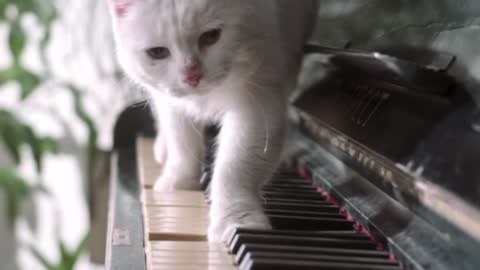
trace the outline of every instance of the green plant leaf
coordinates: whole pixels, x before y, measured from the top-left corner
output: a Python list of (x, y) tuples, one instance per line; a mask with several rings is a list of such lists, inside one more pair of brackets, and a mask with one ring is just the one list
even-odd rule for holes
[(34, 13), (42, 24), (44, 24), (44, 26), (49, 27), (54, 19), (57, 18), (57, 11), (55, 6), (54, 5), (53, 1), (37, 0), (29, 0), (30, 3), (31, 1), (30, 11)]
[(52, 270), (56, 270), (57, 268), (50, 263), (41, 253), (36, 247), (32, 246), (30, 246), (30, 251), (37, 260), (45, 269)]
[(23, 204), (29, 197), (32, 191), (25, 179), (20, 176), (16, 173), (14, 169), (0, 168), (0, 187), (5, 191), (7, 198), (7, 209), (9, 222), (12, 228), (16, 220), (20, 213)]
[(41, 141), (35, 134), (32, 128), (26, 125), (25, 130), (25, 137), (26, 141), (29, 145), (36, 165), (37, 171), (42, 171), (43, 165), (43, 151)]
[(53, 139), (49, 138), (41, 138), (36, 135), (31, 127), (27, 126), (24, 126), (25, 132), (25, 141), (30, 147), (32, 154), (34, 158), (37, 169), (38, 172), (42, 171), (43, 167), (43, 156), (47, 153), (54, 153), (57, 151), (57, 147), (56, 143)]
[(37, 75), (25, 69), (18, 65), (13, 67), (5, 70), (0, 70), (0, 85), (4, 84), (9, 81), (16, 82), (20, 85), (20, 89), (22, 93), (21, 95), (22, 101), (29, 97), (42, 82), (42, 79)]
[(10, 69), (0, 70), (0, 85), (10, 81), (17, 82), (19, 83), (21, 90), (21, 96), (22, 100), (28, 98), (34, 91), (38, 87), (39, 87), (42, 82), (42, 78), (39, 76), (23, 68), (18, 64)]
[(19, 83), (21, 87), (21, 92), (22, 92), (21, 96), (22, 100), (28, 98), (41, 83), (41, 81), (40, 77), (34, 74), (29, 71), (19, 68), (16, 75), (17, 75), (16, 79)]
[(84, 124), (87, 128), (88, 132), (88, 140), (87, 149), (89, 177), (91, 177), (93, 173), (93, 165), (95, 161), (97, 148), (97, 140), (98, 136), (96, 128), (95, 123), (90, 117), (86, 111), (83, 106), (81, 92), (78, 88), (70, 84), (65, 86), (71, 91), (74, 101), (74, 105), (76, 114), (79, 118)]
[(20, 147), (25, 144), (28, 145), (35, 161), (36, 167), (38, 172), (41, 172), (43, 167), (43, 156), (47, 153), (57, 153), (58, 148), (54, 139), (47, 137), (41, 137), (35, 134), (34, 130), (29, 126), (23, 123), (12, 114), (4, 110), (0, 110), (0, 137), (13, 159), (17, 165), (20, 163), (21, 156), (20, 155)]
[(20, 20), (18, 17), (10, 26), (10, 30), (8, 40), (10, 51), (14, 59), (15, 63), (19, 63), (20, 62), (20, 58), (25, 47), (27, 38), (25, 33), (21, 25)]
[(57, 154), (59, 150), (58, 147), (57, 143), (54, 139), (47, 137), (45, 138), (41, 138), (41, 147), (43, 152), (46, 153), (52, 153)]
[(49, 63), (47, 59), (47, 55), (46, 51), (51, 37), (50, 25), (46, 26), (47, 30), (45, 31), (40, 43), (40, 55), (42, 63), (44, 66), (47, 72), (47, 75), (50, 71), (50, 68)]
[(86, 251), (88, 242), (90, 237), (90, 233), (88, 232), (82, 239), (75, 249), (73, 251), (71, 254), (71, 264), (72, 268), (71, 268), (72, 270), (74, 266), (78, 261), (83, 253)]
[(5, 14), (7, 3), (5, 0), (0, 0), (0, 19), (1, 21), (5, 20)]
[(12, 4), (16, 6), (20, 14), (29, 13), (33, 14), (38, 19), (41, 24), (45, 25), (49, 25), (57, 16), (57, 11), (53, 1), (49, 0), (48, 1), (42, 0), (6, 0)]
[(11, 126), (1, 130), (2, 140), (3, 140), (6, 147), (12, 157), (14, 161), (17, 166), (20, 162), (21, 156), (20, 152), (20, 148), (22, 144), (21, 134), (21, 130), (16, 127), (18, 126)]
[(16, 75), (16, 69), (14, 68), (7, 68), (9, 69), (1, 70), (0, 71), (0, 85), (1, 85), (7, 82), (15, 79)]
[(3, 142), (14, 162), (18, 165), (20, 162), (20, 148), (23, 142), (24, 135), (23, 128), (11, 113), (0, 109), (0, 137), (3, 141)]
[(39, 250), (32, 246), (31, 245), (30, 249), (36, 259), (48, 270), (73, 270), (76, 264), (86, 249), (89, 238), (89, 233), (87, 233), (81, 240), (79, 244), (71, 251), (67, 248), (64, 242), (60, 240), (58, 243), (58, 247), (60, 254), (60, 261), (56, 263), (52, 263), (47, 260), (42, 254)]
[(72, 262), (72, 259), (70, 254), (66, 247), (66, 246), (63, 241), (59, 241), (59, 245), (60, 255), (61, 261), (60, 262), (59, 269), (71, 269), (75, 262)]

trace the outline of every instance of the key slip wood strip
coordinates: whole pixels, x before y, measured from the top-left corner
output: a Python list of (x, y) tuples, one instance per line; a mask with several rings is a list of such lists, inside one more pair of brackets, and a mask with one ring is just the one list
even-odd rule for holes
[(206, 240), (208, 228), (208, 209), (206, 208), (167, 206), (144, 206), (144, 223), (146, 227), (147, 237), (148, 240), (169, 240), (176, 239), (184, 241), (187, 240), (201, 241)]
[(227, 248), (222, 244), (218, 243), (200, 242), (184, 242), (166, 241), (161, 242), (151, 242), (150, 247), (154, 250), (178, 251), (187, 251), (208, 252), (227, 252)]
[(224, 254), (218, 253), (203, 253), (181, 252), (170, 252), (164, 251), (162, 252), (154, 252), (150, 255), (152, 255), (151, 261), (160, 263), (173, 264), (177, 263), (178, 264), (214, 264), (219, 265), (217, 264), (230, 265), (234, 262)]
[(182, 217), (186, 218), (199, 219), (208, 218), (208, 214), (209, 212), (207, 208), (186, 207), (168, 206), (158, 206), (146, 206), (145, 208), (147, 212), (147, 218), (153, 215), (157, 215), (165, 217)]
[(205, 198), (202, 192), (182, 191), (169, 192), (165, 192), (159, 193), (152, 190), (144, 190), (142, 197), (142, 201), (144, 205), (167, 206), (175, 206), (196, 207), (207, 208), (208, 206), (206, 202), (205, 203)]
[(225, 270), (235, 269), (233, 259), (227, 252), (226, 247), (220, 244), (204, 242), (189, 242), (167, 241), (162, 241), (158, 242), (149, 242), (149, 252), (150, 256), (149, 261), (149, 270), (158, 269), (183, 269), (187, 270), (191, 269), (200, 270), (204, 269)]
[(225, 265), (170, 265), (166, 264), (168, 265), (163, 264), (165, 265), (154, 265), (149, 268), (149, 270), (235, 270), (238, 268), (232, 265), (231, 266)]

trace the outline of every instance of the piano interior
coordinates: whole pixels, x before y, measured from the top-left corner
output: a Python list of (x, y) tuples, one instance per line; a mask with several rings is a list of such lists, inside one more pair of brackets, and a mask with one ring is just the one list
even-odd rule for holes
[[(210, 166), (205, 166), (202, 181), (205, 192), (187, 192), (155, 193), (150, 189), (161, 167), (153, 161), (152, 146), (154, 127), (148, 108), (144, 106), (132, 106), (125, 110), (116, 126), (110, 195), (110, 210), (107, 246), (107, 269), (183, 269), (280, 269), (476, 269), (480, 263), (480, 167), (478, 163), (480, 155), (479, 110), (472, 97), (448, 71), (455, 63), (454, 56), (433, 52), (426, 58), (409, 58), (394, 50), (377, 51), (373, 53), (344, 49), (334, 49), (311, 45), (305, 50), (313, 55), (328, 55), (318, 63), (328, 69), (327, 75), (305, 84), (293, 96), (289, 113), (290, 131), (287, 150), (292, 166), (280, 169), (262, 190), (265, 210), (274, 227), (269, 231), (238, 229), (233, 232), (227, 243), (210, 243), (206, 241), (208, 221), (208, 189)], [(205, 131), (214, 137), (216, 128)], [(212, 162), (213, 152), (205, 160)]]

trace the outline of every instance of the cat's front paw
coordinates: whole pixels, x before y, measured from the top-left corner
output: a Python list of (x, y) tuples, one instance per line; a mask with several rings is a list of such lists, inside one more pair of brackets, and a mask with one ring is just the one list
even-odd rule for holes
[(161, 192), (165, 192), (179, 190), (200, 190), (201, 188), (200, 182), (198, 177), (192, 177), (176, 175), (172, 175), (166, 174), (168, 175), (163, 175), (158, 178), (153, 187), (154, 191)]
[(163, 165), (165, 162), (167, 158), (167, 147), (165, 141), (164, 143), (164, 138), (159, 135), (157, 135), (157, 136), (154, 143), (153, 152), (155, 160), (161, 165)]
[(248, 210), (239, 208), (232, 211), (221, 211), (221, 213), (215, 213), (212, 211), (210, 224), (208, 234), (208, 240), (211, 242), (226, 242), (236, 228), (265, 229), (265, 230), (272, 229), (268, 218), (262, 209)]

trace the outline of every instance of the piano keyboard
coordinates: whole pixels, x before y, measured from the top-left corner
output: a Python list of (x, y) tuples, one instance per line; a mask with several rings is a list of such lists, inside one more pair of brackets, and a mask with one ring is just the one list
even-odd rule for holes
[(279, 270), (302, 269), (314, 269), (345, 270), (349, 269), (390, 270), (402, 269), (398, 262), (370, 236), (362, 231), (356, 223), (347, 217), (343, 210), (334, 204), (309, 181), (295, 173), (279, 173), (274, 176), (271, 182), (263, 188), (264, 205), (266, 213), (272, 223), (273, 230), (238, 229), (229, 236), (227, 243), (211, 243), (207, 242), (208, 216), (208, 203), (203, 192), (186, 191), (164, 192), (156, 193), (151, 189), (162, 167), (153, 160), (153, 141), (147, 138), (138, 138), (137, 143), (137, 154), (139, 178), (142, 186), (141, 198), (143, 209), (145, 240), (146, 265), (149, 270), (223, 270), (237, 269), (246, 270), (272, 269)]

